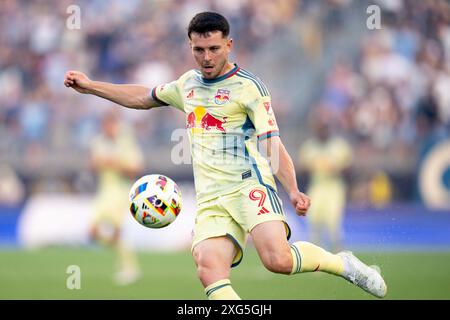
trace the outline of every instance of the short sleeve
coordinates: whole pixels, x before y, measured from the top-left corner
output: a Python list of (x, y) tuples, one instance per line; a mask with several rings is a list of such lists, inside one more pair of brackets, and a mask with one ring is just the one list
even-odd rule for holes
[(184, 112), (184, 105), (182, 97), (179, 86), (179, 80), (168, 83), (159, 85), (155, 87), (151, 90), (151, 95), (153, 99), (159, 103), (164, 106), (172, 106)]
[(274, 136), (279, 136), (279, 130), (271, 103), (271, 98), (269, 94), (264, 95), (263, 96), (259, 90), (254, 90), (255, 88), (250, 89), (252, 90), (246, 90), (249, 97), (248, 101), (245, 105), (246, 111), (255, 128), (255, 132), (259, 141)]

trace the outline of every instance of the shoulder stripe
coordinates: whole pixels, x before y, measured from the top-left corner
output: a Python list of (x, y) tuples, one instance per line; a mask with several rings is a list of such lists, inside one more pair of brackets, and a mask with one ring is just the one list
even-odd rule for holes
[(253, 82), (258, 89), (262, 97), (267, 96), (267, 94), (266, 94), (261, 86), (255, 79), (243, 74), (239, 72), (236, 75), (243, 78), (247, 79)]
[(268, 95), (269, 95), (269, 91), (263, 81), (257, 77), (257, 76), (250, 72), (246, 70), (242, 70), (243, 74), (245, 74), (250, 77), (255, 79), (262, 87), (267, 94)]
[(256, 80), (262, 87), (266, 93), (268, 95), (269, 95), (269, 91), (263, 81), (257, 77), (257, 76), (246, 70), (241, 70), (243, 74), (244, 74)]
[(240, 75), (252, 81), (256, 84), (262, 95), (263, 96), (268, 96), (268, 90), (266, 89), (264, 84), (256, 77), (243, 70), (240, 70)]

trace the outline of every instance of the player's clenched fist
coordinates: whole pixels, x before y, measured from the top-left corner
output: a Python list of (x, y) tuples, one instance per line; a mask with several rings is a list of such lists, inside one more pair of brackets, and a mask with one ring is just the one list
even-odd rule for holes
[(81, 93), (89, 93), (89, 92), (91, 81), (84, 73), (77, 71), (69, 71), (65, 74), (64, 85), (67, 87), (71, 87), (77, 91)]
[(303, 193), (297, 190), (290, 195), (290, 198), (291, 202), (295, 209), (297, 214), (303, 216), (305, 216), (307, 211), (310, 206), (311, 202), (309, 197)]

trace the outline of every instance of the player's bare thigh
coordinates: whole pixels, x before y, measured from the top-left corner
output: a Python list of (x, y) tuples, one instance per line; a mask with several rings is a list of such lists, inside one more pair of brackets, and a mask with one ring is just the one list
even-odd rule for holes
[(199, 277), (204, 287), (206, 287), (213, 283), (230, 277), (230, 271), (233, 260), (237, 253), (237, 250), (233, 242), (227, 236), (221, 236), (206, 239), (196, 244), (192, 251), (195, 263), (196, 263)]
[(272, 272), (288, 274), (292, 271), (292, 257), (289, 243), (286, 239), (286, 229), (283, 221), (266, 221), (255, 226), (250, 233), (259, 256), (265, 267)]

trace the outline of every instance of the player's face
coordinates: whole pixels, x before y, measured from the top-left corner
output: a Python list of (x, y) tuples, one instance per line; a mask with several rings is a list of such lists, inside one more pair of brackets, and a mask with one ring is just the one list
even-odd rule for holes
[(191, 35), (190, 44), (194, 58), (199, 66), (204, 78), (209, 79), (213, 79), (226, 73), (228, 66), (228, 58), (232, 45), (232, 40), (227, 37), (223, 37), (222, 32), (218, 31), (210, 32), (205, 34), (193, 33)]
[(114, 119), (105, 119), (102, 124), (104, 134), (109, 138), (111, 138), (111, 139), (115, 138), (118, 132), (119, 127), (118, 122)]
[(320, 139), (318, 140), (324, 141), (328, 140), (328, 139), (330, 135), (330, 126), (328, 123), (319, 120), (315, 125), (315, 130), (316, 136)]

